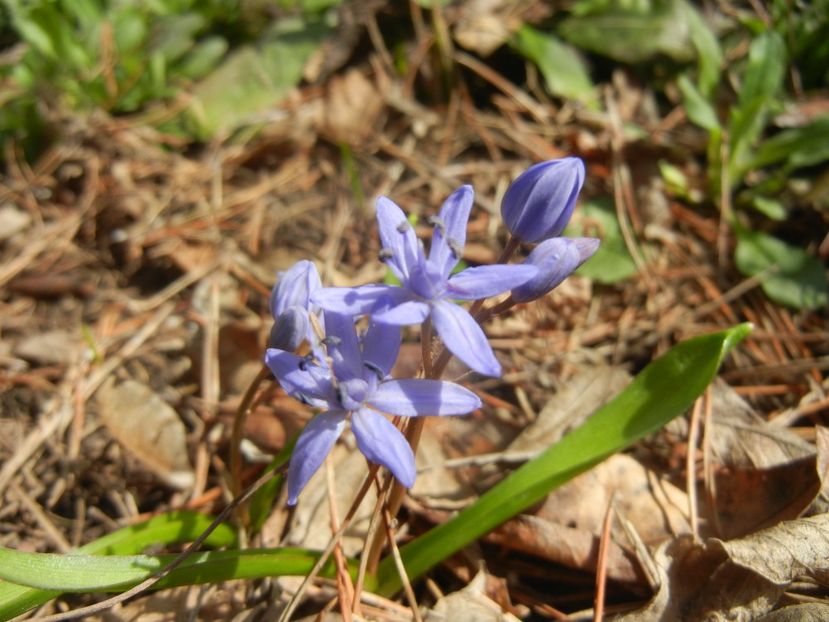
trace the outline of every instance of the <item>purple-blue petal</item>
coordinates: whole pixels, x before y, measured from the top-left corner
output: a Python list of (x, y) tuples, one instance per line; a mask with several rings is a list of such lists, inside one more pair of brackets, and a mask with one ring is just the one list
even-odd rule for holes
[(526, 265), (536, 265), (539, 270), (538, 274), (527, 282), (512, 290), (511, 295), (516, 302), (529, 302), (547, 294), (571, 274), (588, 258), (597, 250), (599, 241), (591, 238), (580, 238), (576, 239), (562, 238), (551, 238), (540, 243), (525, 260)]
[(363, 377), (362, 359), (353, 316), (330, 311), (326, 311), (324, 315), (325, 319), (326, 333), (325, 341), (328, 355), (332, 362), (334, 373), (338, 380), (343, 381), (350, 379)]
[(359, 448), (369, 461), (386, 467), (404, 487), (409, 488), (414, 485), (416, 474), (414, 455), (409, 444), (397, 428), (383, 416), (369, 409), (363, 408), (353, 413), (351, 421), (354, 434)]
[(363, 346), (362, 358), (368, 372), (379, 370), (384, 376), (389, 375), (397, 359), (400, 348), (401, 338), (401, 330), (399, 326), (378, 322), (372, 319), (362, 340)]
[(415, 300), (409, 300), (382, 312), (373, 314), (373, 319), (378, 322), (399, 326), (419, 324), (429, 316), (431, 308), (428, 303)]
[(538, 269), (531, 265), (518, 265), (497, 264), (468, 268), (450, 278), (448, 284), (447, 292), (449, 297), (457, 299), (472, 300), (485, 298), (496, 295), (515, 288), (531, 279), (537, 275)]
[(475, 371), (490, 376), (497, 377), (501, 376), (501, 367), (497, 360), (481, 327), (466, 310), (448, 301), (440, 301), (432, 306), (432, 323), (446, 346), (455, 356)]
[(298, 262), (288, 270), (281, 274), (278, 282), (272, 293), (270, 301), (270, 309), (273, 317), (277, 318), (290, 307), (298, 306), (309, 310), (310, 296), (322, 287), (319, 275), (315, 266), (311, 261), (303, 260)]
[(472, 186), (464, 185), (459, 188), (446, 199), (438, 215), (440, 223), (434, 230), (429, 257), (429, 261), (439, 268), (444, 278), (448, 277), (452, 270), (460, 259), (465, 242), (468, 219), (474, 200), (474, 192)]
[(370, 313), (377, 308), (390, 305), (401, 298), (401, 288), (387, 285), (367, 285), (353, 288), (343, 287), (323, 288), (313, 294), (311, 298), (314, 303), (324, 310), (354, 316)]
[(564, 229), (573, 213), (578, 195), (584, 182), (585, 168), (580, 158), (568, 157), (540, 163), (531, 167), (514, 180), (505, 193), (501, 207), (502, 218), (510, 232), (524, 242), (538, 242), (559, 235)]
[(377, 200), (376, 206), (379, 236), (384, 250), (391, 253), (391, 258), (387, 261), (396, 268), (396, 274), (403, 282), (407, 281), (411, 267), (417, 263), (421, 251), (414, 229), (407, 219), (405, 213), (392, 201), (386, 197), (381, 196)]
[(466, 414), (481, 407), (481, 401), (473, 392), (461, 386), (451, 382), (427, 379), (403, 379), (401, 380), (389, 380), (382, 383), (367, 401), (368, 405), (388, 414), (404, 416), (430, 416)]
[(330, 402), (335, 399), (335, 395), (328, 372), (322, 367), (315, 365), (304, 358), (289, 352), (271, 348), (266, 350), (265, 362), (278, 380), (283, 389), (291, 396), (302, 401), (307, 401), (318, 407), (324, 407), (324, 402)]
[(346, 413), (342, 411), (329, 411), (319, 414), (310, 420), (298, 438), (290, 460), (287, 480), (288, 494), (288, 505), (295, 505), (299, 494), (323, 462), (344, 429)]

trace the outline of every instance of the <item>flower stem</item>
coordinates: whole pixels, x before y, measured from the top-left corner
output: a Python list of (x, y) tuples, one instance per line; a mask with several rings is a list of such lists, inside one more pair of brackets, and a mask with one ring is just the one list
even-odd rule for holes
[[(237, 498), (242, 492), (242, 463), (240, 446), (247, 414), (251, 407), (259, 387), (264, 380), (268, 378), (270, 371), (267, 366), (263, 366), (246, 391), (235, 414), (232, 429), (230, 463), (232, 495)], [(243, 524), (246, 523), (247, 513), (244, 506), (240, 505), (237, 515), (241, 520)]]

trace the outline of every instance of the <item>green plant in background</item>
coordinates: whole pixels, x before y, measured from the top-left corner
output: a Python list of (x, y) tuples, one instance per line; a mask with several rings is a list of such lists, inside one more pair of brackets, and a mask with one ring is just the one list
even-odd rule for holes
[(186, 114), (167, 124), (163, 129), (201, 140), (231, 128), (278, 102), (301, 78), (304, 63), (331, 27), (323, 18), (325, 10), (339, 2), (281, 3), (292, 14), (273, 19), (258, 3), (245, 4), (226, 0), (159, 0), (152, 2), (131, 2), (116, 0), (4, 0), (9, 22), (7, 30), (20, 40), (20, 60), (0, 68), (0, 79), (5, 87), (0, 98), (0, 140), (11, 135), (21, 139), (30, 150), (37, 150), (43, 124), (40, 103), (49, 102), (71, 110), (88, 111), (99, 108), (114, 114), (132, 113), (173, 99), (186, 90), (193, 94)]

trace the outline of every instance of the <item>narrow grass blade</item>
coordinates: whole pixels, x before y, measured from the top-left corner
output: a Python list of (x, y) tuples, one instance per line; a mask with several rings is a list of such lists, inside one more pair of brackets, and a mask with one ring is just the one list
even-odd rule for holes
[[(133, 555), (135, 556), (31, 553), (0, 548), (0, 577), (21, 585), (64, 592), (98, 592), (121, 591), (144, 580), (175, 559), (177, 555)], [(310, 572), (320, 553), (303, 549), (281, 548), (202, 552), (193, 554), (159, 583), (156, 587), (166, 587), (270, 576), (301, 576)], [(322, 576), (333, 576), (335, 569), (333, 561), (322, 568)]]
[[(728, 330), (691, 339), (679, 344), (647, 366), (624, 391), (590, 417), (586, 423), (566, 436), (558, 443), (514, 472), (453, 518), (402, 547), (400, 551), (409, 579), (415, 579), (459, 550), (540, 500), (551, 491), (608, 457), (658, 429), (687, 409), (711, 381), (726, 354), (751, 331), (751, 324), (742, 324)], [(389, 597), (401, 588), (393, 558), (383, 559), (377, 574), (377, 593)]]

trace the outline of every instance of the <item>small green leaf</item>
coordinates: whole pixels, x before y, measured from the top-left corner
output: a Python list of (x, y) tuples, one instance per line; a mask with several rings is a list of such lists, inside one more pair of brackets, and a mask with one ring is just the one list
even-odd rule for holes
[(748, 61), (737, 105), (732, 108), (729, 128), (730, 148), (729, 168), (731, 173), (732, 185), (736, 186), (749, 169), (747, 164), (752, 158), (751, 153), (755, 143), (765, 128), (769, 107), (782, 89), (786, 65), (786, 47), (780, 35), (774, 31), (768, 31), (754, 39), (749, 49)]
[(664, 54), (677, 61), (686, 62), (694, 58), (690, 27), (685, 18), (687, 12), (685, 0), (653, 0), (644, 8), (615, 1), (602, 6), (595, 6), (590, 14), (570, 17), (561, 23), (557, 31), (561, 37), (580, 48), (592, 51), (622, 62), (635, 63), (647, 61), (659, 54)]
[[(409, 579), (413, 580), (505, 521), (537, 503), (551, 491), (610, 456), (660, 428), (687, 409), (712, 380), (726, 354), (751, 331), (750, 324), (742, 324), (725, 331), (693, 338), (679, 344), (651, 363), (615, 398), (592, 415), (585, 424), (569, 433), (561, 441), (513, 472), (454, 517), (402, 547), (400, 551)], [(390, 555), (380, 563), (377, 574), (377, 593), (389, 597), (400, 589), (400, 580)]]
[(760, 196), (756, 196), (752, 198), (751, 204), (756, 210), (773, 220), (782, 221), (786, 219), (787, 213), (786, 209), (780, 201), (766, 197)]
[(683, 7), (686, 20), (690, 28), (690, 36), (697, 53), (699, 65), (698, 85), (701, 95), (705, 98), (711, 98), (719, 82), (723, 58), (719, 43), (716, 37), (696, 8), (689, 3), (684, 2)]
[(762, 288), (772, 300), (790, 307), (802, 309), (814, 309), (826, 306), (829, 302), (826, 273), (822, 263), (802, 249), (790, 245), (767, 234), (738, 228), (738, 241), (735, 254), (735, 262), (739, 270), (747, 276), (753, 276), (765, 271), (772, 272), (762, 283)]
[(595, 200), (580, 206), (576, 217), (566, 229), (565, 235), (575, 237), (584, 236), (601, 238), (602, 242), (596, 253), (578, 269), (577, 274), (590, 278), (602, 283), (614, 283), (634, 275), (637, 271), (636, 266), (625, 244), (615, 211), (610, 200)]
[(814, 120), (805, 126), (786, 130), (761, 143), (753, 153), (747, 164), (748, 169), (754, 169), (783, 161), (793, 168), (809, 166), (829, 160), (829, 115)]
[(679, 76), (677, 84), (683, 96), (683, 104), (689, 119), (694, 123), (699, 126), (710, 131), (717, 130), (721, 127), (716, 112), (712, 106), (703, 96), (693, 83), (684, 74)]
[(285, 32), (272, 30), (261, 39), (258, 45), (246, 45), (236, 48), (221, 65), (195, 86), (189, 118), (197, 125), (197, 134), (206, 139), (218, 132), (232, 130), (259, 114), (263, 114), (281, 101), (300, 80), (306, 60), (322, 41), (330, 29), (322, 24), (306, 24), (297, 22), (294, 30)]
[(523, 56), (537, 65), (544, 77), (547, 88), (551, 94), (580, 101), (586, 104), (597, 105), (596, 92), (589, 75), (585, 62), (577, 50), (550, 34), (544, 33), (529, 26), (523, 26), (512, 40), (512, 44)]

